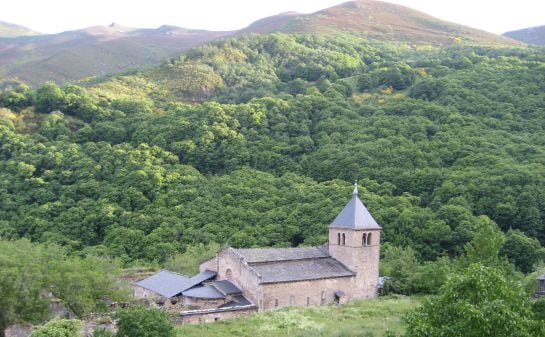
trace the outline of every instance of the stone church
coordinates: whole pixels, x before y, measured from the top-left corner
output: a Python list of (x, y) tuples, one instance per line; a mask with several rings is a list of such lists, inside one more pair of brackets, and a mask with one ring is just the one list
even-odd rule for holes
[(237, 312), (261, 311), (286, 306), (305, 306), (337, 303), (341, 304), (353, 299), (365, 299), (377, 296), (379, 275), (380, 238), (381, 228), (360, 200), (356, 183), (350, 200), (329, 226), (329, 242), (319, 247), (289, 248), (262, 248), (242, 249), (228, 248), (221, 251), (212, 259), (200, 264), (200, 274), (189, 278), (182, 275), (166, 275), (166, 270), (134, 284), (139, 297), (158, 294), (171, 304), (181, 303), (184, 309), (180, 308), (180, 322), (201, 322), (237, 316)]

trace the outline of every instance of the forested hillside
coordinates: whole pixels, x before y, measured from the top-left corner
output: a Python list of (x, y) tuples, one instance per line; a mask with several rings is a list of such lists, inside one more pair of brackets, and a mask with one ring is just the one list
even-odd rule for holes
[[(25, 237), (35, 241), (60, 243), (70, 250), (121, 258), (127, 265), (144, 261), (160, 263), (199, 244), (227, 244), (239, 247), (317, 245), (326, 241), (326, 227), (349, 198), (353, 180), (359, 178), (363, 200), (382, 227), (385, 246), (412, 250), (420, 262), (459, 255), (478, 229), (496, 223), (506, 234), (506, 245), (501, 252), (525, 272), (532, 271), (545, 241), (545, 55), (541, 49), (458, 46), (442, 49), (373, 42), (350, 36), (332, 38), (303, 35), (248, 36), (201, 46), (150, 71), (125, 74), (62, 87), (49, 83), (34, 91), (23, 85), (14, 85), (0, 96), (0, 236), (7, 239)], [(514, 241), (525, 244), (508, 246)]]

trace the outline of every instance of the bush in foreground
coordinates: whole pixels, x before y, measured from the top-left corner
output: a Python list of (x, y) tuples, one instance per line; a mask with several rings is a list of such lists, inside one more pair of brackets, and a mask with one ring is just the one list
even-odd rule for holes
[(425, 301), (422, 306), (407, 316), (407, 330), (406, 337), (447, 337), (464, 336), (468, 337), (503, 336), (507, 337), (544, 336), (544, 329), (543, 322), (535, 320), (531, 308), (529, 299), (520, 285), (505, 278), (499, 270), (495, 268), (486, 267), (480, 264), (471, 264), (463, 275), (454, 277), (447, 282), (438, 296)]
[(83, 332), (82, 330), (83, 326), (81, 321), (72, 319), (73, 320), (63, 319), (57, 319), (50, 321), (44, 325), (37, 328), (29, 337), (83, 337)]
[(174, 337), (175, 333), (174, 328), (166, 313), (157, 309), (151, 309), (140, 307), (133, 307), (119, 312), (118, 315), (119, 316), (117, 337)]

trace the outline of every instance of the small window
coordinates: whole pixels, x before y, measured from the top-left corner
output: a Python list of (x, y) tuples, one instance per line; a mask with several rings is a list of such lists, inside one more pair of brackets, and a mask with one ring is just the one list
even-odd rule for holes
[(214, 321), (219, 321), (220, 319), (220, 317), (216, 317), (215, 316)]
[(341, 245), (341, 234), (339, 233), (337, 233), (337, 245)]
[(307, 297), (307, 303), (306, 301), (307, 304), (305, 305), (309, 306), (310, 304), (310, 297)]
[(341, 238), (341, 245), (342, 245), (344, 246), (346, 242), (345, 239), (346, 239), (345, 234), (346, 233), (342, 233)]
[(326, 303), (326, 292), (324, 291), (322, 291), (321, 296), (321, 305), (327, 304)]
[(363, 246), (367, 246), (371, 245), (371, 233), (363, 233), (362, 240), (362, 244)]
[(232, 278), (232, 271), (231, 269), (227, 269), (225, 273), (227, 279), (231, 280)]
[(276, 309), (279, 305), (279, 301), (280, 300), (276, 299), (274, 301), (274, 306)]
[(290, 297), (290, 304), (291, 306), (295, 305), (295, 297), (296, 296), (292, 295)]

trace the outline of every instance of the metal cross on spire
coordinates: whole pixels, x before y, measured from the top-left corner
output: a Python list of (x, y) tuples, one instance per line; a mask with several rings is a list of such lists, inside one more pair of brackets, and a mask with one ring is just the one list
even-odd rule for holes
[(355, 196), (359, 195), (358, 186), (357, 180), (355, 180), (354, 187), (353, 195), (357, 195)]

